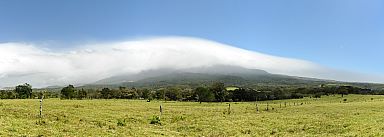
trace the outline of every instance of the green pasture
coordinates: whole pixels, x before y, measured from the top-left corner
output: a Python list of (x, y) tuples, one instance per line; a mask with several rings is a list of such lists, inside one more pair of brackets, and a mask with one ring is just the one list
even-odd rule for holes
[[(162, 101), (128, 100), (74, 100), (44, 99), (43, 104), (43, 117), (39, 117), (40, 102), (36, 99), (30, 99), (0, 100), (0, 136), (178, 136), (204, 136), (208, 137), (225, 136), (384, 136), (384, 96), (358, 95), (347, 95), (342, 98), (339, 94), (334, 96), (324, 96), (319, 99), (311, 98), (253, 102), (234, 102), (212, 103)], [(164, 110), (160, 115), (160, 104)], [(156, 117), (160, 117), (160, 121), (156, 121)]]

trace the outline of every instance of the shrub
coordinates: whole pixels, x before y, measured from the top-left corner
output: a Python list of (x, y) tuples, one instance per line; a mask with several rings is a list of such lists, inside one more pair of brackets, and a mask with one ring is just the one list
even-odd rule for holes
[(126, 126), (126, 120), (124, 119), (125, 120), (118, 119), (117, 124), (117, 126)]
[(321, 94), (319, 93), (317, 93), (312, 97), (317, 98), (321, 98)]
[(160, 117), (158, 116), (153, 116), (150, 120), (150, 124), (157, 124), (161, 125)]
[(46, 123), (46, 121), (42, 120), (38, 120), (37, 122), (36, 120), (36, 125), (45, 125)]

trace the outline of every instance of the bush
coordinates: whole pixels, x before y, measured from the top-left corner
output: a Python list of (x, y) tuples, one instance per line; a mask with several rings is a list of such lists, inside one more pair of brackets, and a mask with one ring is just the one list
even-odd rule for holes
[(157, 124), (161, 125), (160, 117), (158, 116), (153, 116), (150, 120), (150, 124)]
[(125, 120), (118, 119), (117, 126), (126, 126), (126, 120), (124, 119)]
[(321, 93), (317, 93), (312, 97), (317, 98), (321, 98), (322, 94)]

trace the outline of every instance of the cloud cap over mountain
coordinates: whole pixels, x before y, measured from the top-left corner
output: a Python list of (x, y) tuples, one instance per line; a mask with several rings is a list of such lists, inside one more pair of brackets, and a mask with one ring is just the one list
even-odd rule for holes
[(160, 37), (153, 38), (84, 45), (69, 51), (52, 51), (48, 49), (41, 48), (37, 45), (20, 43), (0, 43), (0, 87), (13, 86), (27, 82), (37, 87), (41, 87), (53, 85), (78, 84), (90, 83), (105, 78), (118, 75), (130, 73), (137, 73), (144, 70), (164, 68), (182, 69), (218, 65), (228, 65), (239, 66), (252, 69), (258, 69), (265, 70), (271, 73), (317, 78), (347, 81), (372, 82), (384, 82), (384, 77), (382, 76), (350, 72), (328, 68), (308, 61), (269, 55), (242, 49), (219, 43), (203, 39), (183, 37)]

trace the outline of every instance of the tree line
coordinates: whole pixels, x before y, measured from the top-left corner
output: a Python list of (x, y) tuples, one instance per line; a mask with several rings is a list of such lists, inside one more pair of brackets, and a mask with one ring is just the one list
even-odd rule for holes
[(25, 83), (26, 84), (16, 86), (14, 90), (0, 90), (0, 99), (16, 99), (39, 98), (44, 94), (45, 97), (55, 98), (59, 97), (62, 99), (146, 99), (150, 101), (154, 99), (161, 100), (190, 101), (209, 102), (243, 101), (258, 101), (269, 100), (292, 99), (307, 97), (319, 98), (325, 95), (339, 94), (342, 96), (349, 94), (377, 94), (384, 95), (384, 90), (374, 90), (350, 86), (337, 86), (321, 85), (317, 87), (301, 87), (297, 88), (289, 87), (259, 87), (258, 89), (238, 87), (232, 90), (228, 90), (224, 84), (220, 82), (215, 82), (208, 86), (199, 86), (195, 88), (174, 86), (159, 88), (130, 88), (126, 87), (112, 88), (90, 89), (77, 88), (73, 85), (69, 85), (63, 88), (58, 92), (53, 91), (37, 92), (32, 92), (32, 85)]
[(31, 85), (27, 83), (20, 85), (16, 86), (13, 90), (0, 90), (0, 99), (26, 99), (37, 98), (41, 98), (43, 95), (47, 97), (47, 98), (52, 97), (50, 98), (55, 98), (59, 97), (59, 94), (54, 92), (33, 92), (32, 85)]

